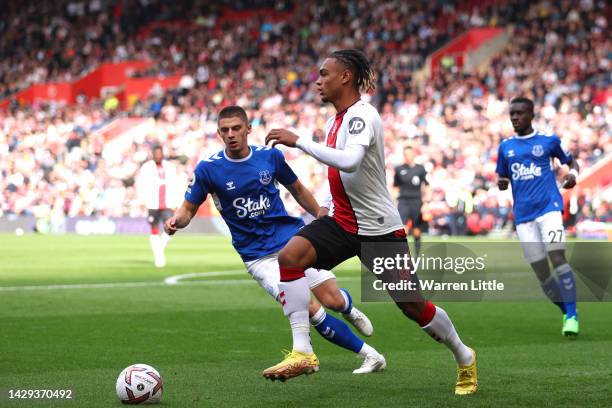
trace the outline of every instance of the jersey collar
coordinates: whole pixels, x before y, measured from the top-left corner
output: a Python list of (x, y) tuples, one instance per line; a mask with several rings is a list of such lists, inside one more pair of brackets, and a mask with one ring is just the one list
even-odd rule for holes
[(246, 161), (250, 159), (253, 153), (253, 150), (251, 146), (249, 146), (250, 151), (248, 155), (246, 157), (239, 159), (233, 159), (226, 155), (226, 152), (224, 148), (223, 150), (223, 154), (226, 160), (230, 161), (231, 162), (242, 162)]
[(352, 104), (346, 108), (342, 111), (341, 112), (337, 112), (335, 116), (337, 118), (342, 117), (348, 110), (349, 109), (358, 103), (361, 102), (361, 99), (358, 99)]
[(537, 130), (534, 129), (533, 132), (527, 135), (519, 136), (521, 135), (515, 135), (516, 138), (521, 139), (525, 139), (530, 138), (536, 135), (537, 134)]

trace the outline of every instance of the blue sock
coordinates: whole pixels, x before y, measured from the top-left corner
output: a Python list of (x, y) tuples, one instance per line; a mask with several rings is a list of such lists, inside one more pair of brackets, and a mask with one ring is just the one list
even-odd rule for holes
[(346, 307), (342, 310), (337, 311), (345, 314), (350, 312), (352, 308), (352, 299), (348, 290), (344, 288), (340, 288), (340, 292), (343, 296), (345, 299)]
[(566, 263), (555, 268), (555, 272), (557, 275), (559, 282), (559, 289), (564, 303), (566, 318), (577, 317), (576, 296), (576, 286), (574, 276), (572, 271), (570, 265)]
[(560, 288), (559, 284), (553, 275), (550, 275), (545, 282), (540, 282), (541, 287), (543, 291), (550, 300), (561, 309), (562, 313), (564, 314), (566, 313), (565, 306), (562, 300), (563, 300), (560, 292)]
[(347, 324), (331, 315), (326, 313), (322, 306), (317, 313), (311, 318), (311, 322), (322, 337), (339, 346), (357, 353), (363, 348), (364, 341), (362, 340), (353, 333)]

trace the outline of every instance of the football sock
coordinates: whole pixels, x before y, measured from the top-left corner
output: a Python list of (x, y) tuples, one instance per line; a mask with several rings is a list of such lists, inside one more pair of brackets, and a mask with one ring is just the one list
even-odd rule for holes
[(573, 273), (569, 264), (566, 263), (559, 266), (554, 269), (559, 281), (559, 289), (564, 305), (565, 313), (568, 318), (577, 316), (576, 299), (576, 287)]
[(363, 342), (363, 346), (362, 347), (359, 351), (358, 354), (363, 358), (365, 358), (367, 355), (375, 353), (378, 354), (378, 353), (374, 348), (367, 344), (368, 343)]
[(345, 301), (345, 305), (343, 309), (338, 311), (344, 314), (349, 314), (352, 310), (352, 299), (348, 290), (344, 288), (340, 288), (340, 293), (343, 297)]
[(162, 251), (164, 250), (167, 245), (167, 244), (170, 239), (170, 237), (167, 233), (163, 232), (162, 233), (160, 236), (160, 246)]
[(289, 316), (289, 320), (292, 332), (293, 342), (292, 350), (309, 354), (314, 352), (310, 341), (308, 310), (305, 311), (300, 311), (292, 312)]
[[(422, 313), (419, 323), (424, 331), (437, 341), (446, 345), (454, 355), (457, 364), (464, 366), (472, 363), (473, 355), (470, 349), (462, 343), (448, 315), (443, 309), (436, 306), (432, 303), (428, 301), (426, 306)], [(429, 323), (421, 324), (428, 320), (429, 318)]]
[(365, 343), (352, 332), (348, 325), (342, 321), (331, 315), (326, 313), (325, 309), (322, 306), (310, 320), (311, 324), (316, 328), (320, 335), (332, 343), (356, 353), (359, 353)]
[(553, 275), (550, 275), (546, 281), (540, 283), (541, 287), (543, 291), (550, 300), (561, 309), (562, 313), (565, 314), (566, 312), (564, 303), (560, 291), (560, 286), (559, 284)]
[(293, 339), (293, 350), (308, 354), (313, 353), (309, 333), (310, 329), (308, 308), (310, 301), (310, 292), (303, 269), (280, 267), (281, 282), (279, 284), (279, 299), (282, 305), (285, 315), (289, 317)]
[(157, 256), (157, 255), (160, 249), (160, 239), (159, 235), (155, 234), (156, 235), (150, 235), (150, 245), (152, 249), (154, 256), (158, 257)]

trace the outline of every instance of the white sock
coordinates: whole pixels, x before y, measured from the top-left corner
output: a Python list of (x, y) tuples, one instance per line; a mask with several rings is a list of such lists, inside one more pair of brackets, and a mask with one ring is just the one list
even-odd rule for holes
[(342, 296), (344, 300), (344, 306), (342, 309), (342, 313), (351, 315), (350, 314), (353, 310), (352, 306), (351, 309), (347, 311), (348, 310), (346, 310), (349, 305), (349, 300), (346, 294), (343, 290), (341, 290), (339, 291)]
[(321, 306), (317, 312), (311, 317), (310, 318), (310, 323), (312, 326), (316, 326), (322, 322), (326, 317), (326, 313), (325, 309)]
[(165, 247), (166, 247), (168, 242), (170, 239), (170, 235), (164, 232), (162, 232), (160, 236), (160, 246), (162, 251), (164, 251)]
[(423, 330), (436, 340), (446, 345), (454, 355), (457, 364), (464, 366), (472, 363), (473, 355), (470, 349), (462, 343), (450, 319), (447, 314), (443, 309), (436, 306), (436, 312), (430, 323), (422, 327)]
[(151, 234), (153, 235), (150, 235), (150, 245), (152, 249), (154, 256), (157, 257), (160, 249), (160, 239), (159, 235), (155, 234)]
[(378, 354), (378, 353), (375, 349), (364, 342), (362, 347), (358, 354), (360, 356), (363, 358), (370, 354)]
[(292, 281), (279, 283), (280, 295), (279, 295), (284, 312), (289, 317), (293, 338), (293, 350), (308, 354), (313, 353), (309, 333), (310, 329), (308, 308), (310, 301), (310, 291), (305, 277)]
[(308, 317), (308, 310), (304, 311), (294, 312), (289, 315), (289, 320), (291, 327), (293, 339), (293, 350), (308, 354), (313, 353), (312, 345), (311, 345), (309, 332), (310, 328)]

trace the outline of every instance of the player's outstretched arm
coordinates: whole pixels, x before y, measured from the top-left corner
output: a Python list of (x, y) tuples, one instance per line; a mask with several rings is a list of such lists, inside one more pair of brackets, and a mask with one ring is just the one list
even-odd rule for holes
[(316, 218), (319, 214), (321, 212), (321, 208), (312, 194), (298, 179), (293, 184), (286, 186), (291, 194), (300, 205), (303, 208), (309, 213)]
[(283, 129), (274, 129), (266, 136), (266, 144), (271, 142), (273, 147), (277, 144), (283, 144), (292, 147), (297, 147), (324, 164), (345, 172), (352, 172), (356, 171), (364, 158), (367, 150), (365, 146), (357, 144), (350, 144), (346, 146), (344, 150), (340, 150), (322, 145), (307, 139), (299, 137), (290, 131)]
[(564, 179), (563, 188), (566, 189), (570, 189), (574, 187), (577, 183), (577, 178), (579, 170), (579, 166), (576, 159), (572, 159), (572, 161), (568, 164), (570, 168), (570, 171), (566, 175)]
[(175, 211), (174, 215), (165, 222), (164, 227), (165, 232), (169, 235), (172, 235), (179, 230), (187, 226), (190, 222), (197, 212), (199, 206), (196, 205), (186, 200), (185, 200), (181, 206)]

